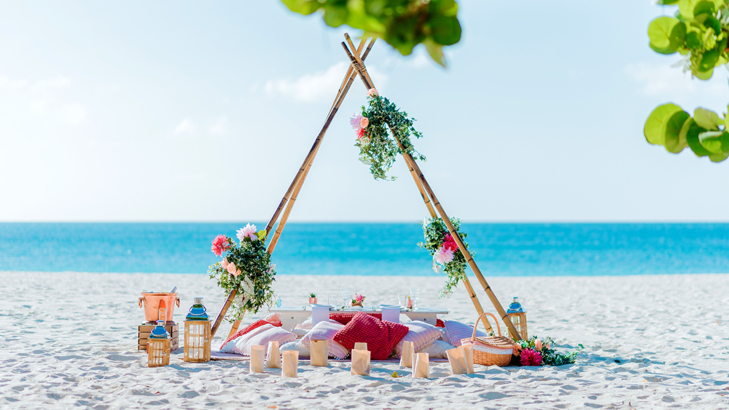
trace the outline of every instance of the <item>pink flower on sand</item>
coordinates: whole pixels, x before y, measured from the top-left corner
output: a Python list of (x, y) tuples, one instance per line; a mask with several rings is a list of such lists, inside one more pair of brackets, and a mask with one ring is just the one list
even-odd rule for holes
[(227, 270), (227, 269), (229, 265), (229, 261), (228, 263), (227, 258), (224, 258), (221, 262), (221, 266), (225, 269)]
[(520, 357), (520, 361), (522, 366), (540, 366), (542, 363), (542, 354), (532, 349), (525, 349), (521, 351)]
[(364, 127), (361, 126), (362, 121), (365, 117), (361, 115), (353, 115), (355, 116), (351, 117), (350, 122), (351, 126), (357, 131)]
[(244, 242), (243, 241), (246, 237), (250, 238), (251, 241), (254, 241), (258, 239), (256, 232), (257, 229), (255, 225), (251, 225), (250, 223), (243, 228), (238, 230), (236, 235), (240, 242)]
[(443, 265), (452, 261), (454, 256), (454, 252), (450, 250), (445, 248), (445, 246), (442, 246), (434, 255), (434, 260), (438, 263), (442, 265)]
[(365, 128), (369, 125), (369, 119), (366, 117), (362, 117), (360, 121), (360, 128), (364, 129)]
[(217, 256), (222, 256), (222, 253), (228, 250), (230, 246), (229, 242), (227, 237), (223, 235), (219, 235), (213, 240), (211, 249), (213, 253)]
[(450, 233), (447, 233), (443, 244), (443, 248), (447, 249), (453, 252), (454, 252), (459, 249), (454, 239), (451, 235)]
[(541, 351), (543, 346), (542, 347), (542, 342), (540, 340), (536, 340), (535, 343), (535, 347), (537, 351)]
[(372, 96), (379, 96), (379, 94), (377, 90), (373, 88), (372, 88), (368, 90), (367, 95), (371, 97)]

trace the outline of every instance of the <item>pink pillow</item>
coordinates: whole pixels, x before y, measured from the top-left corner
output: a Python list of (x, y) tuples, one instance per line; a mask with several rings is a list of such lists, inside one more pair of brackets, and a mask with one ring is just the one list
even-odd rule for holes
[[(472, 337), (474, 328), (471, 326), (460, 322), (447, 320), (446, 319), (444, 329), (446, 341), (456, 347), (461, 346), (461, 340), (463, 339)], [(483, 337), (488, 336), (483, 332), (477, 329), (476, 336), (479, 337)]]
[(224, 353), (233, 353), (246, 356), (250, 356), (251, 346), (258, 345), (267, 346), (269, 342), (278, 341), (280, 346), (286, 343), (296, 340), (296, 334), (270, 324), (266, 324), (255, 329), (233, 341), (227, 343), (220, 351)]
[(404, 342), (407, 341), (413, 342), (413, 348), (415, 352), (428, 346), (443, 335), (440, 329), (427, 323), (419, 321), (413, 321), (404, 325), (408, 327), (409, 331), (402, 340), (395, 347), (395, 353), (397, 357), (401, 357)]
[(317, 323), (301, 340), (301, 344), (309, 348), (311, 340), (329, 340), (329, 356), (339, 359), (344, 359), (349, 352), (349, 350), (334, 340), (334, 336), (341, 330), (344, 328), (344, 325), (327, 321)]
[(373, 360), (386, 360), (390, 355), (394, 347), (408, 332), (408, 328), (400, 324), (382, 320), (367, 314), (359, 312), (353, 318), (347, 325), (334, 336), (334, 340), (340, 343), (346, 348), (351, 350), (357, 342), (365, 342)]

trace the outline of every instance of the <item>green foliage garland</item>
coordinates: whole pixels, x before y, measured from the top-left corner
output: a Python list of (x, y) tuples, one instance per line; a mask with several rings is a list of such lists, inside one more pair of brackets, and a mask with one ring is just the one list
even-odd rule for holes
[[(364, 133), (357, 140), (355, 144), (360, 150), (359, 160), (370, 167), (370, 171), (374, 178), (380, 180), (395, 180), (395, 177), (388, 177), (386, 174), (394, 163), (398, 154), (403, 154), (397, 143), (393, 138), (397, 138), (405, 149), (406, 152), (418, 160), (426, 160), (425, 156), (417, 152), (410, 140), (410, 135), (420, 139), (423, 135), (413, 127), (414, 119), (408, 117), (407, 113), (399, 111), (395, 104), (373, 92), (368, 98), (368, 105), (362, 107), (362, 116), (367, 119), (368, 124), (364, 129)], [(388, 133), (388, 129), (395, 133), (392, 139)]]
[[(246, 236), (237, 247), (231, 238), (226, 238), (229, 245), (226, 251), (225, 259), (221, 262), (217, 262), (209, 267), (208, 272), (211, 279), (216, 279), (218, 285), (229, 295), (235, 288), (239, 292), (225, 318), (231, 322), (241, 319), (246, 312), (254, 314), (265, 306), (272, 306), (274, 299), (274, 292), (271, 286), (275, 280), (275, 265), (271, 265), (271, 256), (267, 251), (265, 245), (265, 229), (255, 234), (258, 238), (256, 241)], [(233, 264), (238, 274), (232, 274), (224, 265)]]
[[(711, 78), (714, 72), (714, 68), (729, 62), (729, 9), (726, 0), (659, 0), (659, 4), (679, 6), (675, 17), (662, 16), (655, 19), (649, 24), (648, 33), (651, 48), (659, 54), (668, 54), (678, 53), (685, 56), (682, 62), (684, 71), (690, 71), (694, 77), (703, 80)], [(712, 111), (701, 108), (696, 109), (693, 117), (675, 104), (668, 103), (658, 106), (647, 119), (644, 129), (645, 138), (651, 144), (664, 146), (666, 150), (672, 153), (678, 153), (688, 146), (699, 157), (707, 157), (714, 162), (720, 162), (729, 157), (729, 133), (726, 128), (729, 121), (725, 113), (723, 118)]]
[[(424, 241), (418, 243), (418, 246), (429, 251), (434, 258), (433, 263), (433, 268), (436, 273), (440, 273), (441, 267), (435, 260), (435, 255), (443, 247), (445, 243), (452, 240), (445, 224), (442, 218), (425, 218), (421, 223), (424, 234)], [(457, 286), (459, 282), (465, 278), (466, 260), (460, 250), (456, 249), (453, 253), (453, 260), (445, 264), (442, 270), (447, 276), (446, 283), (439, 293), (439, 297), (446, 297), (452, 295), (453, 291)], [(451, 222), (468, 250), (468, 245), (465, 241), (467, 234), (459, 230), (461, 222), (458, 218), (451, 218)]]
[[(569, 364), (574, 364), (578, 355), (584, 347), (582, 344), (578, 344), (579, 348), (575, 351), (564, 354), (559, 353), (551, 347), (554, 346), (554, 342), (551, 337), (539, 340), (537, 336), (533, 336), (527, 340), (515, 340), (515, 341), (521, 349), (531, 349), (540, 353), (542, 357), (542, 362), (544, 365), (559, 366)], [(539, 346), (542, 349), (538, 349), (537, 341), (539, 341)]]
[(310, 15), (318, 11), (322, 12), (325, 23), (332, 27), (338, 27), (345, 24), (353, 28), (362, 30), (365, 37), (380, 37), (403, 55), (410, 55), (415, 46), (422, 43), (426, 48), (433, 60), (445, 66), (443, 47), (455, 44), (461, 39), (461, 26), (457, 17), (458, 5), (455, 0), (374, 0), (282, 0), (283, 4), (292, 11), (304, 15)]

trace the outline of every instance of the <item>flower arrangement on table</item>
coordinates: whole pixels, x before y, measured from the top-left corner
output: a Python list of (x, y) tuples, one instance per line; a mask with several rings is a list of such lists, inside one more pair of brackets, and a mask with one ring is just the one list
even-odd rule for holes
[[(465, 258), (458, 248), (454, 238), (448, 231), (443, 219), (439, 218), (425, 218), (421, 223), (424, 233), (424, 241), (418, 243), (418, 246), (429, 251), (433, 258), (432, 268), (437, 273), (444, 272), (447, 276), (446, 284), (439, 293), (439, 297), (444, 297), (452, 295), (454, 289), (465, 276), (466, 261)], [(467, 237), (466, 233), (460, 231), (460, 220), (456, 218), (451, 218), (451, 222), (462, 241)], [(468, 244), (464, 241), (464, 245), (468, 248)]]
[(235, 289), (239, 292), (233, 302), (232, 308), (228, 310), (227, 320), (232, 321), (240, 320), (246, 312), (256, 314), (264, 305), (271, 306), (274, 302), (274, 293), (272, 287), (275, 277), (275, 264), (271, 264), (271, 257), (265, 246), (266, 230), (257, 231), (255, 225), (248, 224), (243, 228), (238, 230), (236, 234), (238, 243), (224, 235), (219, 235), (213, 240), (211, 250), (218, 257), (225, 255), (222, 261), (209, 266), (208, 273), (211, 279), (217, 279), (217, 284), (229, 294)]
[(584, 347), (582, 344), (578, 344), (579, 348), (572, 352), (565, 354), (561, 354), (551, 347), (554, 345), (554, 341), (548, 337), (542, 340), (533, 335), (530, 339), (517, 341), (514, 347), (514, 356), (518, 356), (522, 366), (537, 366), (546, 365), (557, 366), (575, 363), (576, 358), (579, 353)]
[(355, 293), (355, 297), (352, 299), (350, 303), (351, 307), (357, 306), (362, 307), (363, 307), (363, 303), (366, 297), (358, 293)]
[[(395, 138), (400, 142), (405, 151), (415, 159), (422, 160), (426, 159), (423, 155), (417, 152), (410, 140), (410, 135), (420, 139), (423, 135), (413, 127), (414, 119), (408, 117), (407, 113), (399, 111), (396, 105), (380, 95), (375, 89), (369, 89), (368, 94), (368, 105), (362, 107), (361, 115), (356, 115), (351, 118), (351, 124), (357, 134), (357, 140), (355, 144), (360, 150), (359, 160), (370, 167), (370, 171), (374, 178), (380, 180), (395, 180), (395, 177), (388, 177), (386, 174), (394, 163), (398, 154), (403, 153)], [(388, 130), (393, 134), (393, 138), (389, 137)]]

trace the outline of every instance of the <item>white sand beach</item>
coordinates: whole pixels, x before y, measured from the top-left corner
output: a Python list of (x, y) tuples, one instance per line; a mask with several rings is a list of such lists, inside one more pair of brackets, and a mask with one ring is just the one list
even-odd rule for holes
[[(527, 310), (530, 335), (552, 336), (561, 348), (575, 348), (579, 342), (586, 347), (575, 364), (559, 367), (477, 367), (477, 374), (452, 376), (447, 363), (431, 364), (431, 379), (411, 379), (409, 370), (394, 364), (374, 363), (371, 377), (351, 376), (348, 363), (331, 363), (329, 368), (315, 368), (301, 362), (297, 379), (281, 378), (279, 369), (267, 369), (265, 374), (249, 375), (247, 362), (217, 361), (201, 364), (184, 363), (179, 348), (166, 368), (146, 368), (146, 355), (136, 352), (136, 326), (144, 320), (136, 301), (143, 290), (167, 290), (177, 285), (183, 306), (175, 311), (175, 320), (180, 323), (194, 296), (203, 296), (209, 311), (217, 313), (225, 297), (207, 275), (47, 273), (3, 272), (0, 320), (0, 408), (74, 408), (115, 409), (138, 408), (339, 408), (497, 408), (530, 409), (598, 408), (643, 409), (668, 408), (714, 409), (729, 408), (729, 277), (725, 275), (681, 275), (659, 276), (494, 278), (489, 281), (503, 303), (518, 295)], [(304, 305), (308, 291), (323, 295), (344, 285), (367, 295), (368, 304), (395, 303), (398, 289), (419, 286), (421, 306), (446, 307), (452, 312), (445, 318), (473, 322), (477, 316), (464, 290), (449, 299), (436, 299), (442, 277), (343, 277), (279, 276), (276, 286), (286, 305)], [(214, 342), (216, 348), (227, 334), (230, 325), (223, 325)], [(491, 306), (482, 290), (478, 294), (485, 308)], [(394, 370), (406, 377), (390, 377)]]

